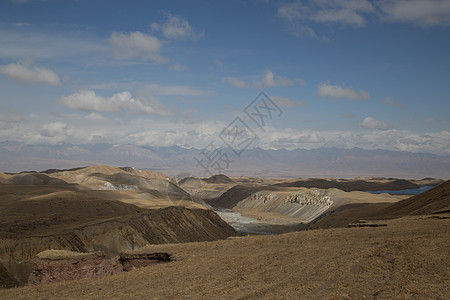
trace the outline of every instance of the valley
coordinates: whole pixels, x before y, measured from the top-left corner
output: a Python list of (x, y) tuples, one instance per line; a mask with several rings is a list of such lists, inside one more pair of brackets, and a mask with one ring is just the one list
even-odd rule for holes
[[(19, 297), (17, 286), (34, 285), (49, 296), (58, 285), (68, 293), (76, 289), (87, 298), (94, 287), (81, 282), (89, 277), (93, 285), (98, 286), (144, 274), (171, 282), (178, 273), (204, 271), (194, 277), (192, 288), (185, 288), (185, 280), (177, 281), (172, 292), (160, 285), (152, 294), (156, 297), (182, 297), (183, 293), (200, 297), (200, 289), (207, 288), (208, 296), (223, 296), (227, 288), (236, 297), (264, 295), (270, 298), (275, 293), (289, 297), (301, 292), (313, 296), (355, 297), (372, 294), (390, 296), (402, 283), (401, 277), (420, 264), (434, 268), (438, 258), (443, 262), (449, 255), (440, 248), (448, 246), (450, 199), (450, 181), (428, 178), (417, 180), (374, 177), (347, 179), (229, 177), (225, 175), (176, 179), (159, 172), (98, 165), (64, 170), (53, 169), (41, 172), (0, 173), (0, 280), (4, 299)], [(390, 283), (392, 289), (366, 285), (344, 284), (356, 274), (377, 282), (375, 272), (382, 272), (385, 277), (397, 278)], [(428, 255), (414, 261), (404, 255), (414, 257), (426, 249), (410, 240), (407, 235), (420, 235), (426, 243), (434, 245), (435, 258)], [(375, 191), (415, 189), (424, 186), (435, 187), (417, 195), (370, 193)], [(440, 286), (449, 280), (445, 263), (435, 270), (423, 270), (441, 276)], [(408, 268), (390, 269), (382, 257), (405, 264)], [(117, 288), (128, 289), (117, 282), (102, 294), (105, 298)], [(339, 272), (344, 272), (341, 279), (330, 279), (324, 272)], [(416, 285), (424, 280), (418, 276), (410, 287), (419, 295)], [(159, 264), (157, 258), (162, 256), (172, 257), (169, 263)], [(30, 298), (37, 290), (31, 286), (23, 289)], [(437, 289), (432, 288), (429, 295), (443, 295)], [(213, 282), (227, 281), (223, 289)], [(303, 283), (295, 286), (296, 279)], [(369, 254), (378, 251), (385, 254)]]

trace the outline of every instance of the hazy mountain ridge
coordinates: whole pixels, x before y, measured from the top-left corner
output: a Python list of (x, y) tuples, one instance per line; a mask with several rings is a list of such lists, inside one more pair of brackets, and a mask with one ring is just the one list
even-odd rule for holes
[[(445, 179), (450, 178), (450, 156), (442, 156), (431, 154), (384, 150), (366, 150), (359, 148), (348, 149), (328, 148), (284, 150), (266, 150), (259, 148), (245, 150), (240, 158), (235, 156), (229, 156), (233, 161), (223, 173), (233, 175), (251, 175), (277, 177), (344, 177), (367, 176), (382, 176), (412, 178), (435, 177)], [(4, 172), (17, 172), (27, 170), (42, 170), (50, 168), (68, 168), (82, 165), (105, 164), (120, 166), (131, 166), (143, 169), (161, 170), (170, 175), (175, 175), (182, 172), (197, 175), (204, 175), (202, 169), (196, 165), (194, 157), (200, 157), (201, 149), (188, 149), (177, 146), (165, 147), (138, 146), (134, 145), (93, 144), (75, 145), (70, 144), (52, 145), (31, 145), (18, 142), (5, 141), (0, 143), (0, 170)], [(211, 173), (218, 173), (215, 169)]]

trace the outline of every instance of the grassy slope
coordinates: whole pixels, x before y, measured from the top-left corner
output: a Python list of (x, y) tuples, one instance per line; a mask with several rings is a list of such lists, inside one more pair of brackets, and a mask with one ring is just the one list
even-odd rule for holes
[(381, 215), (385, 218), (394, 218), (409, 215), (418, 215), (435, 213), (436, 212), (450, 210), (450, 180), (449, 180), (427, 191), (404, 200), (400, 201), (381, 211)]
[(251, 298), (312, 298), (316, 299), (331, 298), (335, 299), (388, 298), (445, 299), (450, 293), (449, 253), (450, 243), (450, 219), (432, 219), (421, 216), (386, 221), (388, 227), (370, 228), (349, 228), (307, 231), (274, 236), (259, 236), (235, 238), (223, 241), (149, 246), (148, 251), (157, 250), (170, 252), (177, 258), (175, 262), (144, 268), (98, 280), (79, 280), (48, 285), (0, 291), (0, 299), (44, 299), (63, 298), (78, 299), (113, 298), (128, 299), (175, 298), (179, 299), (220, 298), (224, 299)]
[(388, 203), (356, 204), (345, 205), (315, 221), (308, 227), (312, 229), (317, 229), (341, 227), (345, 227), (350, 223), (357, 222), (362, 219), (389, 219), (402, 217), (410, 215), (420, 215), (431, 214), (436, 212), (445, 211), (450, 209), (450, 181), (447, 181), (427, 191), (392, 204)]

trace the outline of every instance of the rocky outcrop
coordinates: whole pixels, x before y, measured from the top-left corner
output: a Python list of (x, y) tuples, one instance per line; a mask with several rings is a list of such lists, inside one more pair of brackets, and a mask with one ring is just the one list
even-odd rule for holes
[(313, 189), (315, 190), (309, 190), (292, 194), (286, 197), (286, 202), (291, 203), (295, 203), (301, 205), (327, 206), (330, 207), (333, 202), (329, 196), (327, 190), (319, 190)]
[(347, 227), (351, 228), (360, 227), (384, 227), (388, 225), (385, 223), (373, 222), (369, 222), (365, 220), (360, 220), (357, 222), (348, 224)]
[(263, 191), (257, 192), (239, 202), (233, 209), (238, 210), (242, 208), (260, 212), (275, 212), (287, 216), (297, 218), (299, 222), (307, 223), (315, 219), (328, 209), (329, 209), (333, 202), (329, 196), (327, 190), (317, 190), (306, 190), (286, 195), (282, 193)]
[(71, 253), (72, 256), (52, 258), (53, 257), (36, 258), (33, 272), (29, 275), (28, 284), (30, 285), (34, 285), (57, 282), (68, 280), (88, 278), (100, 278), (120, 272), (122, 268), (117, 262), (112, 259), (106, 259), (104, 253), (91, 253), (87, 254), (83, 253)]
[(60, 250), (47, 250), (38, 254), (34, 261), (34, 268), (28, 279), (27, 285), (37, 285), (76, 279), (81, 279), (102, 278), (111, 275), (129, 271), (133, 269), (145, 267), (158, 263), (170, 262), (172, 259), (170, 254), (162, 252), (131, 254), (127, 253), (121, 253), (119, 257), (107, 258), (105, 254), (101, 252), (87, 253), (82, 253)]
[[(36, 254), (47, 249), (63, 249), (81, 252), (91, 252), (100, 251), (109, 257), (117, 256), (121, 251), (137, 249), (148, 244), (156, 244), (190, 242), (219, 240), (238, 235), (236, 231), (211, 210), (199, 209), (189, 209), (181, 207), (169, 207), (157, 210), (152, 210), (114, 218), (90, 225), (86, 224), (67, 233), (56, 233), (43, 236), (28, 236), (20, 238), (0, 239), (0, 262), (7, 266), (19, 261), (24, 262), (33, 260)], [(17, 266), (13, 269), (7, 268), (15, 280), (24, 283), (26, 268)]]
[(98, 189), (103, 190), (132, 190), (136, 191), (140, 189), (138, 187), (134, 185), (116, 184), (112, 184), (108, 182), (105, 182), (104, 187), (101, 187)]
[(129, 271), (136, 268), (146, 267), (156, 263), (161, 263), (168, 262), (172, 261), (171, 255), (167, 253), (163, 252), (156, 252), (152, 253), (141, 253), (137, 254), (121, 253), (121, 254), (118, 260), (120, 262), (123, 271)]

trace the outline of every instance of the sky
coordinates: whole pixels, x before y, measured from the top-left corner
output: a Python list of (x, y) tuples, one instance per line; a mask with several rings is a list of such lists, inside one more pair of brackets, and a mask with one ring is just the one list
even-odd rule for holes
[[(107, 143), (118, 145), (205, 147), (213, 140), (220, 146), (226, 146), (220, 138), (221, 132), (238, 118), (250, 128), (258, 138), (250, 146), (266, 149), (311, 149), (321, 147), (380, 149), (450, 155), (450, 0), (397, 0), (361, 1), (349, 0), (285, 1), (146, 1), (72, 0), (2, 0), (0, 4), (0, 141), (15, 141), (31, 144), (80, 144)], [(263, 126), (258, 126), (245, 112), (263, 91), (279, 109)]]

